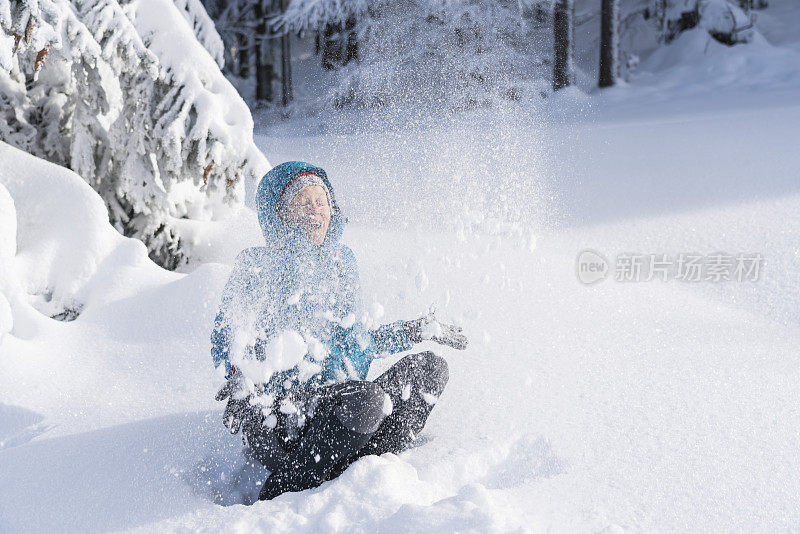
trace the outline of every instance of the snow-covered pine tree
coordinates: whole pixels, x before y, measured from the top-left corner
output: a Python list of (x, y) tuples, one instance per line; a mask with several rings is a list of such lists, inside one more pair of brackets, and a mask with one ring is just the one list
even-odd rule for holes
[(100, 193), (108, 205), (111, 222), (126, 235), (138, 237), (148, 245), (152, 259), (170, 269), (188, 261), (195, 233), (201, 225), (240, 198), (243, 177), (254, 178), (266, 163), (252, 142), (252, 119), (245, 104), (223, 76), (216, 61), (194, 36), (199, 26), (169, 0), (0, 0), (0, 102), (0, 138), (12, 145), (75, 170)]
[[(13, 134), (3, 139), (13, 145), (60, 164), (69, 166), (89, 177), (102, 170), (98, 165), (106, 159), (108, 147), (102, 143), (104, 137), (100, 117), (110, 112), (107, 83), (100, 71), (102, 50), (87, 28), (79, 19), (69, 3), (63, 0), (27, 0), (23, 2), (11, 2), (13, 46), (11, 50), (10, 67), (1, 74), (6, 88), (14, 88), (4, 94), (15, 96), (15, 109), (5, 109), (5, 130), (33, 131), (33, 137), (25, 140)], [(70, 129), (70, 135), (64, 135), (66, 129)]]
[(350, 17), (344, 24), (338, 23), (330, 23), (326, 24), (323, 31), (317, 32), (318, 44), (321, 60), (321, 66), (327, 70), (333, 70), (353, 60), (358, 60), (358, 37), (355, 30), (357, 23), (355, 17)]
[(42, 8), (38, 0), (26, 0), (20, 1), (0, 0), (0, 91), (0, 139), (29, 152), (43, 155), (40, 144), (45, 141), (56, 156), (67, 159), (68, 151), (57, 135), (51, 135), (52, 128), (39, 129), (39, 121), (58, 125), (60, 120), (59, 101), (53, 106), (37, 110), (33, 108), (27, 87), (37, 77), (48, 55), (57, 54), (62, 45), (62, 36), (57, 23), (63, 20), (62, 7), (49, 1)]
[[(96, 123), (97, 115), (81, 103), (80, 91), (74, 91), (73, 95), (79, 102), (72, 120), (73, 126), (66, 138), (72, 140), (73, 152), (79, 157), (83, 151), (83, 159), (70, 158), (69, 166), (91, 184), (101, 195), (109, 208), (110, 220), (119, 230), (124, 232), (131, 217), (130, 198), (147, 197), (136, 190), (136, 176), (143, 180), (154, 172), (147, 158), (148, 137), (153, 129), (146, 114), (152, 86), (158, 75), (157, 60), (147, 49), (117, 0), (73, 0), (75, 11), (91, 33), (94, 40), (100, 47), (104, 68), (109, 68), (112, 74), (105, 76), (113, 94), (119, 91), (119, 99), (112, 104), (116, 118), (105, 128)], [(92, 166), (88, 154), (92, 149), (106, 152), (97, 160), (105, 162), (99, 166)], [(85, 128), (85, 124), (95, 125), (94, 132), (84, 132), (80, 137), (76, 134)], [(85, 87), (90, 90), (99, 84), (85, 83)]]

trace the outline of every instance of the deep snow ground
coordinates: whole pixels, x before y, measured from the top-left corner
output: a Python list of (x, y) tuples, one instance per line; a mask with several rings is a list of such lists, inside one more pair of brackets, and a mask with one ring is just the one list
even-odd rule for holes
[[(358, 257), (366, 302), (381, 302), (388, 320), (416, 315), (434, 301), (444, 317), (461, 322), (472, 343), (464, 353), (441, 349), (450, 364), (451, 381), (431, 417), (419, 445), (403, 454), (361, 459), (339, 479), (314, 490), (247, 507), (216, 504), (233, 500), (227, 484), (240, 462), (239, 437), (228, 436), (220, 424), (222, 406), (212, 400), (221, 379), (212, 371), (208, 338), (218, 297), (236, 250), (260, 241), (254, 217), (246, 210), (207, 246), (215, 260), (186, 274), (166, 273), (147, 261), (141, 244), (120, 237), (104, 222), (101, 202), (77, 176), (0, 146), (0, 266), (2, 270), (0, 325), (14, 325), (0, 340), (0, 531), (194, 530), (411, 532), (492, 531), (775, 531), (800, 527), (800, 425), (797, 347), (800, 340), (800, 181), (798, 89), (787, 67), (783, 86), (714, 85), (715, 74), (683, 92), (673, 83), (681, 68), (660, 73), (663, 92), (633, 85), (588, 98), (565, 96), (565, 110), (584, 101), (585, 109), (570, 116), (538, 109), (477, 113), (452, 122), (388, 132), (356, 125), (327, 125), (323, 135), (309, 135), (307, 125), (295, 122), (266, 130), (258, 141), (272, 163), (300, 157), (325, 166), (352, 221), (343, 238)], [(604, 282), (584, 287), (575, 276), (575, 258), (586, 247), (612, 258), (618, 253), (747, 252), (765, 256), (763, 278), (757, 283)], [(46, 317), (57, 307), (76, 302), (85, 306), (75, 322), (57, 322)], [(395, 359), (376, 363), (376, 375)]]
[[(214, 505), (212, 496), (238, 463), (238, 437), (227, 436), (219, 423), (221, 407), (212, 400), (218, 380), (210, 369), (207, 334), (228, 267), (211, 263), (184, 276), (164, 273), (146, 263), (112, 269), (122, 280), (100, 284), (76, 322), (36, 319), (37, 335), (4, 336), (1, 370), (4, 436), (0, 459), (0, 516), (3, 530), (250, 529), (269, 531), (575, 530), (596, 531), (615, 525), (636, 530), (764, 530), (798, 525), (799, 436), (796, 302), (799, 194), (781, 187), (798, 168), (792, 158), (761, 158), (773, 189), (754, 199), (723, 187), (730, 172), (713, 170), (718, 188), (685, 179), (687, 204), (657, 212), (659, 175), (633, 167), (630, 174), (656, 180), (635, 202), (620, 197), (618, 218), (604, 216), (614, 192), (598, 200), (598, 211), (564, 210), (543, 224), (534, 219), (504, 226), (465, 215), (433, 232), (426, 222), (372, 212), (384, 225), (357, 221), (369, 206), (347, 173), (346, 161), (326, 153), (319, 138), (295, 149), (328, 166), (355, 221), (344, 236), (359, 257), (366, 300), (383, 303), (389, 319), (414, 316), (432, 301), (465, 327), (473, 343), (465, 353), (442, 350), (451, 365), (451, 381), (424, 431), (429, 440), (402, 455), (363, 459), (338, 480), (313, 491), (247, 507)], [(749, 285), (605, 282), (588, 288), (575, 279), (575, 255), (586, 246), (606, 253), (738, 250), (765, 254), (764, 281)], [(603, 132), (644, 142), (636, 124), (604, 124), (572, 128), (571, 139), (585, 147), (573, 165), (595, 176), (610, 176), (619, 163), (605, 156), (606, 143), (587, 142)], [(762, 127), (752, 121), (765, 145), (780, 146), (800, 113), (789, 106)], [(683, 121), (681, 135), (725, 139), (726, 123), (747, 113)], [(671, 121), (649, 118), (646, 127), (661, 134), (644, 151), (675, 139)], [(259, 238), (252, 221), (234, 234), (243, 247)], [(337, 154), (363, 147), (363, 138), (338, 139)], [(649, 203), (655, 214), (625, 213), (624, 207)], [(554, 195), (577, 202), (566, 186)], [(295, 154), (269, 154), (273, 162)], [(389, 205), (376, 194), (375, 207)], [(574, 192), (592, 197), (581, 185)], [(29, 249), (21, 243), (17, 258)]]
[[(344, 185), (345, 198), (370, 199), (363, 216), (387, 231), (396, 224), (392, 198), (416, 199), (400, 225), (426, 228), (411, 233), (432, 288), (451, 290), (450, 312), (465, 318), (475, 344), (466, 355), (449, 354), (454, 380), (441, 402), (444, 411), (453, 410), (448, 429), (465, 442), (524, 443), (502, 468), (523, 483), (485, 484), (496, 501), (511, 506), (503, 512), (531, 530), (603, 530), (609, 523), (636, 530), (747, 531), (797, 527), (800, 516), (794, 504), (799, 471), (796, 348), (798, 342), (800, 162), (797, 157), (799, 107), (773, 102), (764, 109), (721, 109), (696, 116), (654, 112), (617, 121), (601, 114), (592, 121), (539, 130), (505, 116), (478, 131), (470, 124), (443, 134), (435, 130), (421, 131), (410, 149), (406, 138), (371, 133), (344, 137), (300, 136), (270, 152), (277, 140), (266, 135), (261, 142), (273, 162), (310, 154)], [(609, 280), (592, 287), (581, 286), (575, 278), (575, 257), (588, 247), (613, 258), (618, 253), (763, 253), (766, 262), (760, 283), (681, 284), (677, 281), (624, 284)], [(474, 219), (470, 209), (478, 203), (482, 214), (510, 199), (526, 206), (525, 185), (530, 184), (532, 213), (519, 213), (520, 222), (504, 227)], [(381, 280), (382, 268), (363, 264), (399, 242), (394, 236), (377, 245), (351, 239), (369, 280)], [(469, 191), (490, 169), (515, 176), (512, 193), (482, 189), (482, 198)], [(436, 239), (428, 232), (437, 223), (424, 216), (434, 212), (440, 225), (457, 229)], [(537, 209), (543, 197), (558, 209)], [(438, 435), (430, 446), (448, 439)], [(546, 450), (534, 444), (547, 439)], [(389, 270), (387, 286), (396, 279)]]

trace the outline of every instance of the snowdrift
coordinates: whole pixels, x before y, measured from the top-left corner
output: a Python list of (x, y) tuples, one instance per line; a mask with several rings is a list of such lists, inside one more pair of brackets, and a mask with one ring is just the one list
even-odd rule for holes
[(139, 241), (122, 237), (108, 222), (108, 212), (102, 200), (90, 186), (73, 172), (29, 155), (4, 143), (0, 143), (0, 159), (5, 163), (0, 170), (0, 202), (2, 217), (0, 228), (0, 260), (3, 268), (2, 295), (11, 311), (10, 320), (2, 329), (16, 336), (28, 337), (36, 325), (45, 324), (48, 317), (61, 316), (74, 318), (86, 307), (111, 298), (124, 296), (126, 289), (115, 284), (133, 270), (148, 276), (160, 276), (159, 269), (148, 260), (145, 246)]
[[(28, 398), (52, 414), (52, 398), (30, 389), (32, 380), (40, 387), (69, 396), (85, 387), (98, 392), (105, 388), (116, 389), (120, 383), (107, 383), (95, 372), (98, 366), (111, 365), (124, 375), (130, 368), (125, 355), (131, 343), (154, 343), (174, 335), (173, 323), (194, 306), (205, 311), (194, 315), (197, 321), (192, 334), (194, 343), (205, 346), (216, 303), (216, 285), (225, 283), (226, 267), (213, 264), (201, 266), (196, 275), (187, 276), (167, 271), (154, 264), (148, 257), (146, 248), (140, 241), (121, 236), (109, 223), (106, 207), (96, 192), (73, 172), (29, 155), (0, 143), (0, 204), (3, 224), (0, 228), (0, 310), (3, 356), (0, 360), (8, 385), (0, 390), (0, 400)], [(150, 358), (166, 358), (165, 370), (178, 362), (167, 354), (155, 354), (149, 344)], [(108, 361), (110, 348), (103, 344), (120, 341), (122, 349)], [(237, 235), (239, 242), (232, 249), (247, 241), (247, 231)], [(152, 299), (161, 302), (154, 310), (145, 302)], [(232, 219), (232, 224), (241, 224), (247, 215)], [(88, 345), (70, 350), (71, 342)], [(20, 381), (11, 380), (10, 376), (28, 377)], [(37, 353), (35, 347), (41, 348), (40, 358), (30, 356)], [(17, 360), (23, 352), (26, 356), (24, 363)], [(64, 374), (54, 374), (53, 369), (60, 369)], [(77, 396), (86, 399), (88, 391)]]
[[(797, 87), (800, 83), (800, 69), (796, 68), (800, 61), (800, 55), (796, 50), (775, 46), (769, 43), (761, 33), (755, 32), (750, 43), (728, 46), (715, 41), (704, 29), (693, 29), (683, 33), (672, 43), (654, 51), (641, 66), (642, 73), (657, 73), (665, 83), (676, 86), (683, 85), (706, 86), (711, 83), (720, 87), (735, 85), (740, 86), (761, 87), (768, 83), (776, 88)], [(638, 75), (633, 78), (638, 82), (643, 81)]]

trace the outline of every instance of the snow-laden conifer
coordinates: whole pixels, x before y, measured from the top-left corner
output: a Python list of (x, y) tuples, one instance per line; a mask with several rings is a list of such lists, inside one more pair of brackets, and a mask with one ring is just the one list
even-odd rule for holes
[[(221, 42), (199, 3), (179, 0), (179, 6), (169, 0), (0, 0), (0, 105), (0, 140), (74, 170), (99, 192), (108, 206), (111, 222), (126, 235), (138, 237), (148, 245), (152, 259), (172, 269), (188, 259), (198, 221), (208, 221), (225, 209), (224, 205), (241, 200), (243, 180), (264, 170), (265, 161), (252, 142), (252, 119), (245, 104), (220, 72)], [(199, 34), (208, 50), (197, 39)]]

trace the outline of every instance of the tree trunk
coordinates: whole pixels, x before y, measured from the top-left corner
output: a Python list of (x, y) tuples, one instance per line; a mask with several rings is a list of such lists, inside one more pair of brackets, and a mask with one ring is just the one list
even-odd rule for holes
[(256, 100), (263, 103), (268, 102), (273, 102), (272, 83), (274, 76), (274, 66), (270, 63), (263, 63), (259, 62), (257, 65), (256, 88)]
[(249, 40), (247, 35), (243, 33), (239, 33), (237, 36), (238, 54), (237, 52), (238, 69), (238, 75), (242, 78), (249, 78), (250, 74), (250, 58), (251, 52)]
[(599, 66), (599, 80), (598, 85), (600, 88), (609, 87), (615, 85), (619, 75), (619, 0), (602, 0), (601, 17), (600, 65)]
[(666, 43), (668, 39), (668, 20), (667, 16), (668, 8), (668, 0), (660, 0), (656, 3), (657, 19), (660, 29), (659, 39), (661, 43)]
[(255, 40), (256, 68), (256, 101), (260, 103), (273, 102), (272, 85), (272, 81), (274, 74), (274, 69), (268, 36), (266, 20), (266, 14), (264, 11), (262, 2), (256, 2), (254, 11), (257, 23), (256, 28)]
[(554, 8), (554, 51), (553, 74), (553, 90), (557, 91), (574, 83), (573, 51), (573, 0), (556, 0)]
[(293, 89), (291, 63), (290, 34), (287, 33), (281, 37), (281, 41), (282, 59), (281, 63), (282, 93), (282, 102), (283, 106), (287, 106), (293, 99)]
[[(286, 32), (281, 38), (281, 77), (282, 99), (282, 104), (285, 108), (293, 99), (293, 89), (291, 63), (290, 34)], [(289, 0), (280, 0), (281, 11), (285, 11), (289, 4)]]

